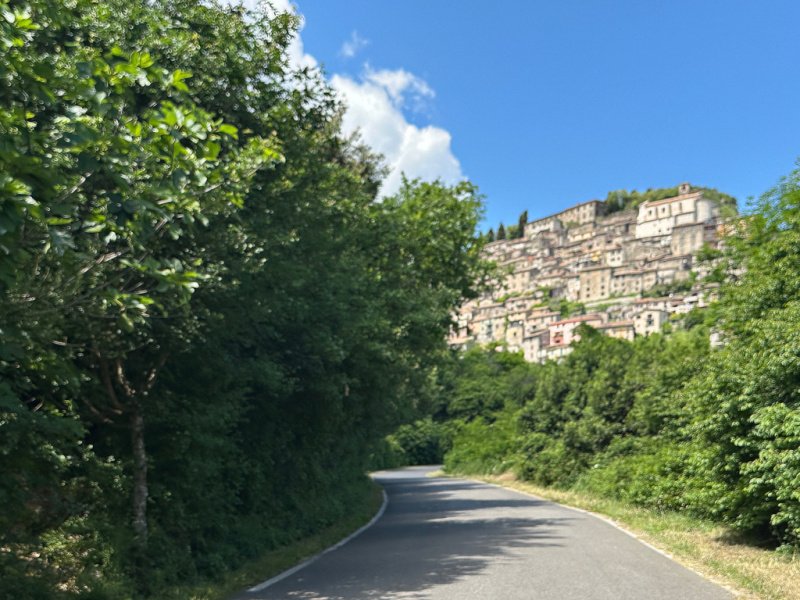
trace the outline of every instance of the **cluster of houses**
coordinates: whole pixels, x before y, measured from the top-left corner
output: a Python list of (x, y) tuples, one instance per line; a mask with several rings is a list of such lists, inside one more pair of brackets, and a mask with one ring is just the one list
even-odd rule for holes
[[(708, 266), (697, 261), (696, 255), (703, 246), (718, 247), (723, 229), (717, 204), (687, 184), (681, 184), (678, 196), (640, 204), (637, 208), (606, 213), (606, 205), (599, 201), (586, 202), (556, 214), (526, 224), (522, 238), (493, 241), (485, 249), (486, 256), (500, 267), (503, 279), (496, 282), (491, 291), (463, 305), (456, 317), (448, 342), (454, 346), (500, 342), (511, 350), (523, 352), (527, 361), (540, 362), (565, 356), (578, 336), (578, 327), (585, 323), (611, 336), (630, 340), (639, 335), (645, 336), (662, 330), (664, 324), (708, 303), (713, 299), (714, 287), (698, 284)], [(650, 297), (649, 291), (657, 286), (663, 288), (681, 282), (691, 291), (666, 297)], [(570, 306), (581, 306), (583, 314), (564, 318), (561, 311), (551, 309), (565, 299)]]

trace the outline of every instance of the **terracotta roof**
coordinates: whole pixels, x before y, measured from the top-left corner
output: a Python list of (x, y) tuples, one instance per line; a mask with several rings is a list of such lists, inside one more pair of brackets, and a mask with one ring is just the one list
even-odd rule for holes
[(526, 227), (534, 225), (548, 221), (554, 219), (556, 215), (551, 215), (549, 216), (543, 217), (533, 221), (526, 223)]
[(598, 329), (607, 329), (625, 327), (633, 326), (635, 322), (631, 321), (614, 321), (616, 322), (611, 322), (598, 326)]
[(598, 266), (590, 267), (586, 267), (581, 271), (592, 271), (608, 269), (608, 270), (612, 269), (612, 267), (604, 265), (600, 265)]
[(601, 201), (596, 199), (594, 199), (581, 203), (577, 204), (558, 213), (559, 214), (578, 208), (588, 205), (596, 204), (601, 203)]
[(602, 321), (602, 317), (598, 314), (591, 314), (587, 315), (583, 315), (566, 319), (559, 321), (554, 322), (550, 324), (551, 327), (557, 325), (565, 324), (575, 322), (579, 322), (593, 320), (598, 320)]
[(559, 344), (549, 344), (543, 347), (543, 350), (547, 350), (564, 348), (569, 346), (569, 344), (563, 343)]
[(561, 313), (554, 311), (549, 311), (538, 313), (535, 312), (541, 310), (540, 308), (534, 308), (536, 309), (532, 309), (528, 310), (529, 316), (535, 316), (531, 313), (536, 313), (536, 316), (540, 317), (558, 315)]
[(546, 328), (541, 330), (536, 330), (529, 335), (523, 337), (524, 340), (532, 339), (537, 337), (541, 337), (549, 332)]
[(686, 200), (692, 197), (699, 197), (703, 194), (702, 189), (698, 191), (692, 192), (686, 194), (682, 194), (677, 196), (655, 201), (649, 201), (642, 204), (641, 206), (645, 206), (649, 207), (654, 206), (658, 206), (663, 204), (667, 204), (678, 201), (682, 200)]
[(662, 297), (660, 298), (645, 298), (637, 299), (633, 301), (636, 304), (642, 304), (656, 302), (663, 302), (669, 300), (669, 298), (667, 297)]

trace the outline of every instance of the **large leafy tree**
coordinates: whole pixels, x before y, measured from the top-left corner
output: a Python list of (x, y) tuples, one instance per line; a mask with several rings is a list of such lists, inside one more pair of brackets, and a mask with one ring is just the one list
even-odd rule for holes
[(800, 412), (799, 390), (797, 313), (800, 300), (800, 260), (798, 232), (800, 228), (800, 171), (796, 170), (775, 188), (763, 196), (753, 215), (740, 222), (730, 240), (732, 250), (729, 257), (735, 280), (725, 287), (719, 312), (727, 345), (714, 356), (712, 364), (697, 377), (688, 391), (697, 415), (694, 431), (704, 439), (710, 448), (708, 467), (725, 485), (726, 493), (713, 501), (714, 510), (746, 530), (766, 531), (787, 543), (796, 544), (800, 538), (800, 497), (796, 483), (800, 475), (797, 416)]
[(92, 35), (103, 23), (94, 21), (99, 7), (83, 1), (65, 13), (56, 4), (42, 3), (29, 11), (6, 5), (4, 71), (9, 84), (4, 113), (2, 169), (6, 179), (4, 257), (0, 269), (9, 305), (5, 313), (17, 335), (31, 339), (53, 333), (40, 327), (40, 319), (61, 319), (60, 340), (38, 339), (40, 345), (56, 342), (91, 369), (101, 393), (82, 393), (80, 402), (97, 421), (126, 421), (131, 434), (134, 529), (142, 545), (147, 539), (147, 459), (144, 441), (144, 403), (175, 342), (189, 339), (195, 327), (189, 307), (192, 291), (214, 273), (213, 258), (198, 244), (197, 231), (218, 215), (229, 214), (242, 204), (246, 182), (263, 165), (279, 155), (257, 136), (242, 144), (237, 144), (237, 129), (197, 106), (188, 95), (187, 72), (162, 68), (147, 51), (117, 46), (112, 38), (93, 43)]
[(364, 467), (372, 447), (411, 407), (424, 401), (453, 311), (484, 274), (474, 230), (480, 217), (480, 198), (472, 185), (407, 182), (396, 196), (376, 203), (382, 171), (378, 157), (340, 133), (342, 108), (318, 72), (291, 70), (285, 49), (296, 23), (294, 17), (180, 0), (121, 2), (33, 0), (27, 4), (2, 0), (0, 25), (2, 96), (0, 115), (0, 394), (3, 465), (0, 493), (7, 502), (0, 544), (19, 555), (13, 570), (41, 575), (50, 568), (62, 589), (93, 588), (97, 574), (135, 581), (139, 593), (157, 592), (159, 585), (190, 577), (215, 575), (264, 550), (335, 521), (364, 493)]

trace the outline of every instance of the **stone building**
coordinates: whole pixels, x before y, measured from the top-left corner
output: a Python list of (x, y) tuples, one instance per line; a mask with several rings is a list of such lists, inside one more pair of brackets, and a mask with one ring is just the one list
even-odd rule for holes
[(608, 336), (629, 341), (633, 341), (635, 334), (635, 326), (633, 321), (612, 321), (598, 326), (597, 329)]
[(584, 301), (589, 301), (607, 298), (610, 294), (611, 286), (611, 275), (612, 271), (611, 267), (600, 266), (583, 269), (579, 274), (579, 291), (577, 300)]
[(597, 199), (574, 206), (555, 215), (536, 220), (526, 224), (525, 231), (525, 236), (530, 238), (541, 232), (548, 231), (558, 231), (569, 225), (581, 225), (594, 222), (596, 218), (603, 214), (604, 204)]
[[(464, 304), (456, 316), (448, 341), (452, 346), (465, 347), (474, 343), (500, 343), (513, 350), (521, 350), (529, 362), (561, 358), (569, 353), (579, 325), (585, 323), (612, 337), (629, 340), (638, 335), (647, 335), (660, 331), (670, 318), (680, 319), (691, 310), (707, 306), (706, 292), (695, 284), (690, 293), (662, 298), (643, 298), (654, 286), (701, 279), (704, 267), (696, 262), (695, 255), (706, 243), (718, 248), (721, 244), (720, 235), (729, 229), (720, 226), (716, 204), (684, 183), (675, 197), (644, 203), (637, 208), (605, 214), (605, 204), (598, 201), (586, 202), (527, 224), (522, 238), (494, 241), (485, 247), (484, 254), (500, 267), (499, 281), (492, 282), (492, 289), (477, 299)], [(594, 313), (564, 318), (553, 308), (565, 308), (573, 311)], [(565, 305), (559, 301), (565, 298), (572, 303)]]
[(634, 316), (634, 328), (637, 335), (645, 336), (662, 331), (663, 326), (668, 320), (668, 314), (666, 311), (654, 309), (648, 309), (642, 311)]
[(575, 331), (580, 325), (585, 324), (596, 328), (604, 323), (604, 316), (597, 314), (588, 314), (553, 322), (548, 325), (550, 343), (553, 345), (569, 344), (580, 339), (579, 336)]
[(661, 200), (645, 202), (639, 207), (635, 234), (636, 238), (660, 237), (671, 235), (675, 226), (710, 222), (717, 214), (715, 203), (703, 197), (703, 191), (692, 192), (689, 184), (683, 184), (679, 187), (680, 192), (678, 196)]

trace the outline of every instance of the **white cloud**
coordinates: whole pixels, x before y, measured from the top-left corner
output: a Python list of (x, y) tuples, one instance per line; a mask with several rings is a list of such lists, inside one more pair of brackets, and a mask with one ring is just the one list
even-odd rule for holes
[(450, 184), (463, 179), (460, 164), (451, 149), (451, 135), (444, 129), (432, 126), (419, 127), (408, 122), (402, 111), (407, 95), (431, 97), (434, 93), (424, 81), (403, 70), (392, 71), (368, 71), (360, 82), (339, 74), (332, 75), (331, 84), (348, 106), (343, 121), (343, 128), (347, 134), (359, 130), (365, 142), (385, 157), (390, 172), (381, 189), (381, 195), (389, 195), (399, 190), (402, 172), (412, 179), (417, 177), (427, 180), (439, 178)]
[(407, 99), (413, 100), (412, 108), (417, 109), (424, 106), (425, 100), (435, 98), (435, 93), (424, 80), (402, 69), (373, 71), (367, 66), (364, 78), (370, 82), (385, 89), (395, 104), (401, 106), (407, 106)]
[[(420, 127), (409, 122), (403, 110), (421, 112), (435, 96), (435, 92), (424, 80), (405, 70), (374, 70), (367, 66), (360, 79), (334, 73), (329, 81), (347, 106), (343, 121), (343, 128), (346, 135), (360, 130), (363, 141), (383, 155), (390, 171), (381, 188), (381, 195), (391, 195), (399, 189), (403, 172), (407, 177), (428, 180), (440, 179), (449, 185), (464, 179), (459, 162), (451, 150), (451, 133), (439, 127), (431, 126)], [(290, 63), (295, 67), (318, 67), (318, 61), (304, 51), (302, 40), (298, 32), (289, 48)], [(251, 8), (266, 6), (268, 10), (300, 14), (291, 0), (270, 0), (271, 8), (261, 0), (244, 0), (245, 5)], [(351, 40), (343, 45), (341, 51), (344, 56), (351, 57), (367, 43), (354, 31)]]
[(345, 58), (353, 58), (358, 52), (369, 44), (368, 40), (360, 36), (357, 31), (353, 31), (349, 40), (346, 40), (342, 45), (340, 49), (339, 54)]

